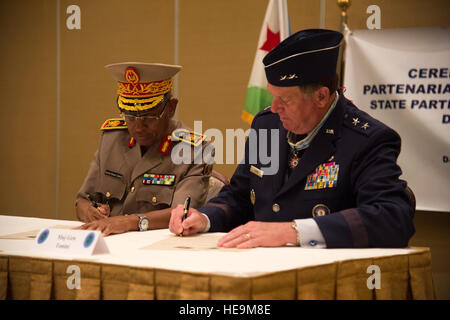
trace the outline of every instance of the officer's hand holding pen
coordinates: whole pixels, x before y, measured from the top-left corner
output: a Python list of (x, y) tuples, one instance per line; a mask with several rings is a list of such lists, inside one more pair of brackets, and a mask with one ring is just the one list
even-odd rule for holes
[(206, 219), (200, 212), (195, 209), (191, 208), (187, 211), (185, 219), (182, 218), (185, 216), (185, 206), (179, 205), (171, 211), (171, 216), (169, 224), (169, 230), (176, 235), (180, 235), (187, 236), (195, 234), (203, 231), (206, 227), (207, 223)]
[[(189, 210), (190, 204), (190, 200), (191, 200), (190, 196), (186, 196), (188, 197), (185, 200), (183, 210), (183, 215), (181, 223), (183, 224), (183, 223), (187, 217)], [(183, 229), (178, 235), (179, 236), (183, 236), (184, 228)]]
[(90, 202), (91, 204), (94, 208), (98, 208), (98, 204), (94, 201), (90, 195), (88, 193), (87, 198)]
[(87, 195), (87, 199), (90, 203), (87, 205), (85, 217), (82, 221), (88, 222), (100, 219), (106, 218), (110, 216), (110, 208), (108, 204), (96, 203), (98, 202), (94, 201), (92, 196), (91, 195)]

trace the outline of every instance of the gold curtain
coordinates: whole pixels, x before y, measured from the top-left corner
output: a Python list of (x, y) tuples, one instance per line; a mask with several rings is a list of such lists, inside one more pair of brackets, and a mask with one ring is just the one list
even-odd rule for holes
[[(18, 256), (0, 255), (0, 299), (83, 299), (88, 300), (109, 299), (142, 299), (175, 300), (179, 299), (210, 300), (226, 299), (243, 300), (264, 300), (268, 299), (287, 300), (336, 299), (340, 300), (357, 299), (369, 300), (374, 299), (435, 299), (431, 270), (431, 254), (427, 247), (410, 254), (341, 261), (329, 264), (313, 266), (250, 277), (239, 277), (126, 266), (113, 265), (82, 261), (68, 261)], [(366, 283), (368, 276), (367, 267), (371, 265), (378, 265), (381, 271), (381, 288), (369, 290)], [(68, 289), (67, 280), (70, 275), (66, 271), (69, 265), (77, 265), (81, 272), (81, 289)]]

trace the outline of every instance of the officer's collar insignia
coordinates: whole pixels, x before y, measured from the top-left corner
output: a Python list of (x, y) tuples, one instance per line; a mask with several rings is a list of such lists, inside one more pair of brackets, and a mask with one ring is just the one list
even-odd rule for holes
[(365, 130), (371, 126), (366, 122), (367, 123), (365, 123), (360, 127)]
[(176, 175), (166, 174), (161, 174), (147, 173), (143, 175), (143, 184), (151, 185), (172, 186), (175, 184)]
[(355, 126), (357, 126), (360, 122), (358, 118), (353, 118), (352, 124)]
[(206, 138), (207, 137), (203, 135), (195, 132), (180, 128), (181, 129), (177, 129), (172, 132), (171, 137), (173, 141), (181, 141), (190, 144), (194, 146), (199, 146)]
[(312, 190), (330, 188), (336, 187), (337, 185), (339, 169), (339, 165), (334, 162), (328, 162), (319, 165), (314, 172), (307, 176), (307, 180), (305, 186), (305, 190)]
[(101, 130), (108, 130), (123, 129), (127, 129), (127, 125), (125, 121), (123, 119), (119, 118), (113, 118), (105, 121), (101, 127)]
[(170, 151), (173, 143), (172, 139), (171, 134), (164, 136), (164, 138), (162, 140), (158, 149), (158, 152), (163, 153), (161, 154), (167, 155)]
[(136, 139), (135, 141), (134, 137), (131, 137), (128, 144), (128, 147), (131, 148), (136, 144)]

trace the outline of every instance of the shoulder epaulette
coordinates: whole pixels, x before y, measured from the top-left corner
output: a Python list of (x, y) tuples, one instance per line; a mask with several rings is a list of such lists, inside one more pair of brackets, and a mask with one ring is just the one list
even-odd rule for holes
[(348, 127), (352, 129), (357, 132), (367, 136), (371, 134), (375, 128), (375, 123), (365, 117), (364, 114), (361, 114), (349, 112), (344, 115), (344, 124)]
[(187, 130), (187, 129), (180, 128), (175, 130), (171, 133), (171, 137), (172, 141), (177, 142), (175, 141), (180, 141), (196, 146), (200, 145), (206, 138), (206, 136), (196, 132)]
[(104, 122), (100, 129), (103, 130), (110, 130), (123, 129), (127, 129), (127, 126), (126, 121), (120, 118), (111, 118), (113, 119), (109, 119)]

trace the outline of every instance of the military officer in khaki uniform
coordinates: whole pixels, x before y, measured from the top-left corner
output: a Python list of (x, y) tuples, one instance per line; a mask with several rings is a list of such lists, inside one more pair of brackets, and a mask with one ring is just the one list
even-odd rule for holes
[[(100, 230), (105, 235), (136, 230), (167, 228), (170, 217), (171, 208), (184, 202), (187, 196), (191, 196), (191, 205), (201, 206), (205, 200), (212, 168), (212, 158), (206, 163), (194, 160), (194, 150), (204, 150), (207, 145), (202, 135), (190, 131), (179, 121), (172, 120), (178, 101), (170, 95), (174, 77), (182, 67), (174, 65), (137, 63), (119, 63), (104, 66), (118, 80), (118, 91), (117, 104), (122, 118), (109, 119), (101, 127), (102, 131), (98, 147), (86, 178), (76, 197), (76, 210), (78, 218), (87, 223), (79, 228), (83, 229)], [(170, 153), (176, 145), (180, 143), (187, 144), (188, 150), (192, 150), (191, 162), (187, 163), (175, 164)]]

